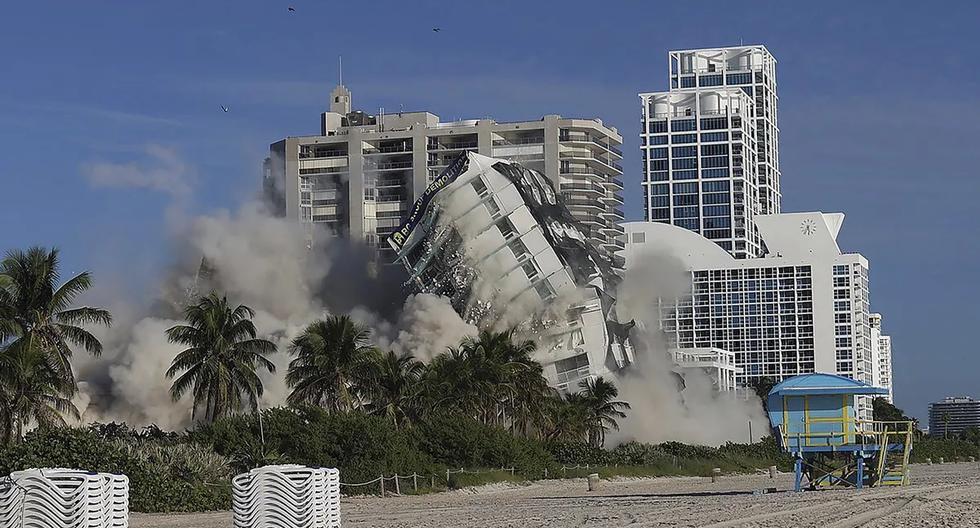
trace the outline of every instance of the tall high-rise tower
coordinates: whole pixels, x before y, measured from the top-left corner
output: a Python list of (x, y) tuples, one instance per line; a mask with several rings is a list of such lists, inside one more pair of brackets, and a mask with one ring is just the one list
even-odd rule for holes
[(752, 98), (755, 107), (756, 141), (760, 197), (760, 214), (777, 214), (781, 212), (780, 169), (779, 170), (776, 68), (776, 60), (764, 45), (751, 45), (735, 47), (673, 51), (669, 53), (671, 91), (696, 91), (706, 87), (738, 87)]
[(643, 128), (641, 132), (644, 180), (645, 220), (676, 225), (699, 233), (715, 242), (738, 258), (763, 256), (764, 251), (754, 219), (757, 215), (780, 213), (776, 104), (775, 60), (764, 46), (741, 46), (732, 48), (674, 51), (669, 53), (670, 91), (641, 94)]

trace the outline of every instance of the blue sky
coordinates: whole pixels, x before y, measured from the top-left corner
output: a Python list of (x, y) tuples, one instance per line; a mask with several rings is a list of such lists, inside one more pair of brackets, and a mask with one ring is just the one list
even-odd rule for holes
[(975, 35), (980, 3), (738, 2), (347, 2), (266, 0), (226, 2), (17, 2), (4, 7), (0, 48), (0, 248), (55, 244), (63, 250), (66, 271), (89, 269), (135, 288), (150, 281), (166, 260), (167, 213), (176, 205), (188, 212), (232, 208), (255, 192), (268, 144), (284, 136), (314, 133), (337, 76), (337, 56), (343, 54), (345, 82), (353, 90), (355, 106), (368, 110), (430, 110), (446, 119), (490, 116), (498, 120), (528, 119), (551, 113), (601, 118), (625, 136), (627, 217), (641, 218), (637, 92), (666, 90), (667, 49), (765, 43), (778, 59), (780, 146), (784, 211), (843, 211), (848, 215), (840, 239), (842, 249), (863, 253), (872, 263), (872, 308), (883, 313), (885, 329), (894, 337), (896, 403), (924, 419), (927, 402), (953, 393), (980, 396), (980, 360), (976, 345), (980, 216), (977, 212), (980, 126), (980, 46)]

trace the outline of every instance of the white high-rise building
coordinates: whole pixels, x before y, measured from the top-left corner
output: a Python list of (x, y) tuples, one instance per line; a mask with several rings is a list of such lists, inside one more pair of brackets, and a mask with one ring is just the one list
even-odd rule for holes
[(750, 258), (765, 255), (754, 221), (755, 215), (780, 213), (780, 203), (776, 103), (775, 60), (764, 46), (741, 46), (730, 48), (693, 50), (670, 52), (670, 91), (640, 94), (643, 126), (641, 133), (645, 220), (676, 225), (696, 232), (714, 241), (737, 258)]
[(882, 387), (888, 389), (889, 393), (885, 398), (891, 403), (893, 403), (893, 395), (891, 336), (882, 334), (882, 316), (878, 313), (872, 313), (870, 317), (870, 322), (872, 338), (872, 367), (874, 374), (873, 386)]
[(278, 189), (280, 209), (288, 217), (307, 224), (327, 226), (333, 233), (377, 247), (387, 260), (395, 256), (384, 241), (405, 219), (414, 203), (434, 178), (462, 153), (470, 152), (519, 162), (546, 175), (554, 183), (574, 217), (582, 223), (586, 236), (621, 269), (622, 229), (619, 224), (623, 219), (621, 134), (598, 119), (571, 119), (551, 114), (535, 121), (499, 123), (490, 119), (441, 122), (439, 116), (428, 112), (380, 112), (375, 116), (352, 110), (350, 90), (340, 85), (331, 94), (330, 110), (322, 114), (320, 135), (289, 137), (270, 145), (270, 156), (264, 167), (266, 189)]
[(671, 91), (697, 91), (719, 87), (735, 87), (746, 93), (755, 102), (756, 141), (760, 195), (760, 214), (777, 214), (781, 212), (781, 198), (778, 141), (779, 133), (777, 107), (776, 60), (765, 46), (761, 45), (744, 46), (673, 51), (669, 52)]
[(841, 252), (836, 240), (844, 215), (812, 212), (761, 216), (757, 218), (761, 238), (770, 252), (765, 258), (736, 259), (709, 240), (684, 228), (661, 223), (625, 222), (627, 240), (625, 253), (627, 272), (648, 254), (674, 259), (691, 279), (691, 295), (678, 299), (650, 299), (660, 305), (661, 325), (671, 347), (679, 349), (717, 348), (734, 353), (739, 387), (763, 377), (778, 379), (814, 372), (833, 373), (869, 383), (875, 382), (869, 301), (868, 260), (859, 254)]

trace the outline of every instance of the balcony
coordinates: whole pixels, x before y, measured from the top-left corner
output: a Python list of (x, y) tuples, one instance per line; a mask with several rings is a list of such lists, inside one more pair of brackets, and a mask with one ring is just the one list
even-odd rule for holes
[(370, 168), (364, 167), (368, 171), (381, 170), (404, 169), (413, 167), (413, 162), (409, 161), (401, 161), (397, 162), (392, 162), (378, 163), (375, 168)]
[(559, 153), (559, 159), (572, 159), (593, 161), (610, 168), (617, 172), (622, 173), (623, 171), (622, 165), (614, 161), (602, 159), (596, 156), (590, 151), (564, 151)]
[(578, 133), (578, 134), (571, 133), (569, 134), (561, 135), (558, 140), (563, 143), (568, 142), (588, 143), (592, 145), (595, 145), (612, 152), (622, 158), (622, 150), (607, 142), (603, 142), (600, 138), (596, 138), (589, 134)]
[(301, 149), (298, 156), (299, 159), (320, 159), (342, 157), (347, 156), (347, 151), (337, 149), (333, 150), (317, 149)]
[(369, 147), (364, 149), (363, 152), (366, 155), (386, 154), (395, 153), (410, 153), (414, 150), (411, 144), (405, 144), (401, 145), (392, 145), (377, 147)]
[(495, 139), (492, 143), (493, 146), (512, 146), (533, 145), (544, 144), (544, 136), (540, 137), (518, 138), (513, 140), (501, 139)]
[(474, 149), (478, 148), (478, 142), (474, 141), (458, 141), (460, 142), (436, 143), (431, 143), (427, 146), (429, 151), (451, 150)]

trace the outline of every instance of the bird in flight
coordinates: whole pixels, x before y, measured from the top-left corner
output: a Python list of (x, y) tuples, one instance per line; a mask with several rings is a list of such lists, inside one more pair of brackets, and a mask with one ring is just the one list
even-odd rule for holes
[(294, 7), (290, 6), (288, 8), (289, 13), (290, 12), (294, 12), (297, 10)]
[(434, 32), (440, 32), (442, 28), (436, 27), (431, 30)]
[(220, 107), (225, 113), (229, 112), (229, 108), (223, 105), (219, 105)]

